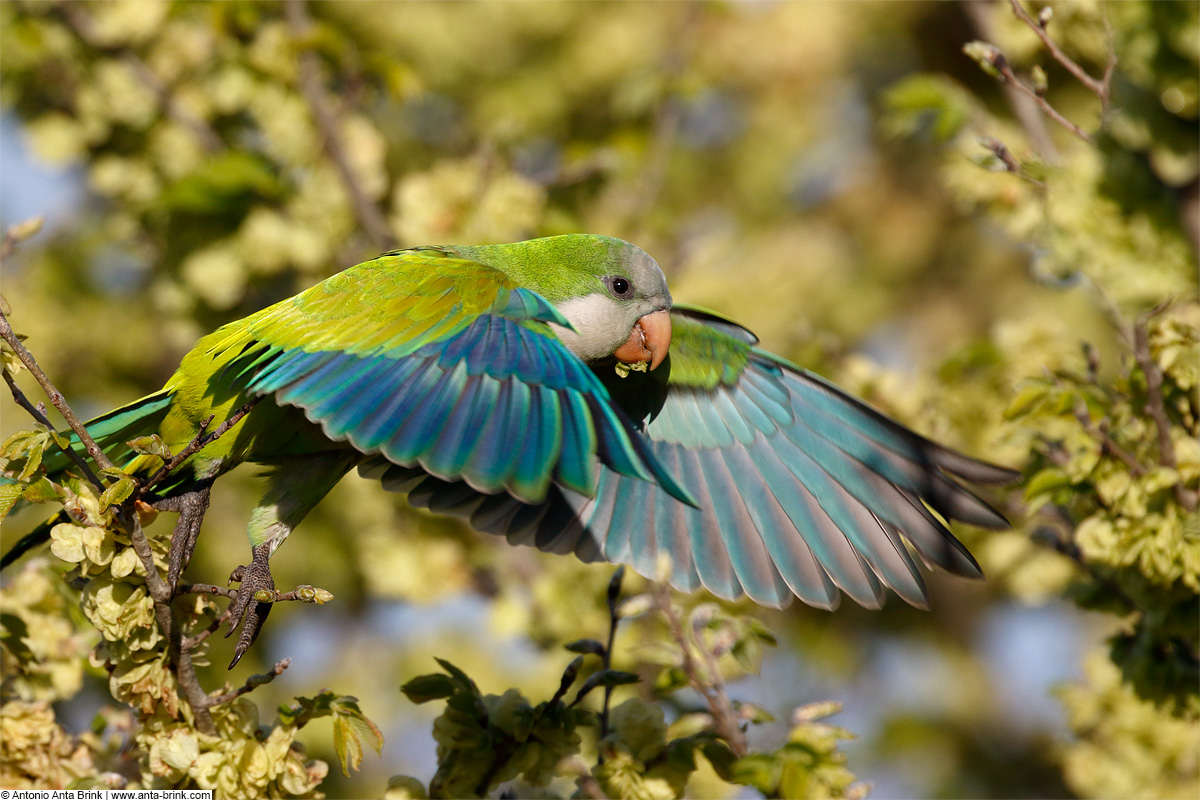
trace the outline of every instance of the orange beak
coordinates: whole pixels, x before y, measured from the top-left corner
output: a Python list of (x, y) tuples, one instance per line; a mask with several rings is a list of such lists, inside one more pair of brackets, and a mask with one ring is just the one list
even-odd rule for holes
[(635, 324), (627, 341), (614, 351), (613, 355), (621, 362), (629, 363), (650, 362), (650, 370), (657, 368), (667, 355), (671, 341), (671, 324), (669, 311), (658, 311), (644, 316)]

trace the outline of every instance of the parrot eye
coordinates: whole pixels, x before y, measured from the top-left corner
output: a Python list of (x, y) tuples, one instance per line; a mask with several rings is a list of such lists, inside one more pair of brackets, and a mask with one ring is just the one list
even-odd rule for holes
[(620, 299), (630, 299), (633, 295), (633, 288), (631, 282), (627, 279), (621, 276), (614, 276), (604, 279), (613, 295)]

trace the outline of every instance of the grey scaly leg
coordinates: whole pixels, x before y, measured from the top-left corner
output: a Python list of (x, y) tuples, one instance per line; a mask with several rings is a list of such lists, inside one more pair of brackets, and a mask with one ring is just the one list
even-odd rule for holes
[(248, 529), (252, 552), (251, 562), (234, 570), (231, 580), (241, 581), (238, 592), (231, 609), (227, 638), (241, 621), (241, 629), (229, 669), (237, 663), (257, 637), (270, 610), (271, 603), (257, 600), (253, 596), (262, 589), (274, 593), (275, 587), (269, 566), (269, 558), (295, 527), (324, 497), (328, 492), (362, 457), (359, 453), (333, 451), (328, 453), (285, 460), (274, 464), (268, 475), (268, 490), (252, 514)]

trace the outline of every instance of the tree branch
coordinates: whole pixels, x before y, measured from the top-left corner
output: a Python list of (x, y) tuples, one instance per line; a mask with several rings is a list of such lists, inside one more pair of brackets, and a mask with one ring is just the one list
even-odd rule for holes
[(1063, 51), (1049, 35), (1046, 29), (1048, 18), (1045, 22), (1032, 18), (1018, 0), (1009, 0), (1013, 13), (1035, 33), (1053, 58), (1099, 98), (1102, 108), (1102, 116), (1107, 116), (1110, 106), (1111, 79), (1116, 63), (1115, 49), (1110, 35), (1108, 41), (1108, 50), (1105, 70), (1102, 78), (1098, 80), (1090, 75)]
[(1085, 401), (1079, 399), (1074, 410), (1077, 419), (1087, 433), (1100, 442), (1103, 451), (1117, 458), (1123, 462), (1133, 477), (1139, 477), (1145, 474), (1145, 468), (1133, 455), (1119, 446), (1112, 438), (1104, 427), (1099, 427), (1092, 422)]
[[(1147, 322), (1149, 314), (1137, 319), (1134, 325), (1134, 357), (1146, 378), (1147, 388), (1147, 403), (1144, 410), (1154, 421), (1156, 426), (1160, 461), (1163, 466), (1173, 469), (1177, 467), (1174, 444), (1171, 435), (1172, 426), (1163, 401), (1163, 373), (1150, 352)], [(1194, 511), (1198, 504), (1197, 493), (1188, 490), (1182, 483), (1177, 482), (1174, 487), (1177, 501), (1188, 511)]]
[[(724, 682), (713, 657), (703, 641), (698, 642), (685, 628), (671, 601), (668, 587), (664, 583), (656, 581), (653, 585), (653, 595), (656, 606), (667, 622), (670, 632), (682, 650), (682, 662), (681, 667), (693, 688), (704, 697), (709, 707), (717, 733), (726, 741), (736, 756), (741, 757), (748, 753), (748, 746), (736, 712), (727, 694)], [(693, 648), (703, 655), (708, 675), (704, 676), (692, 653)]]
[(317, 126), (323, 138), (325, 151), (333, 161), (350, 198), (355, 215), (375, 247), (382, 251), (394, 249), (396, 243), (380, 210), (368, 197), (360, 185), (347, 157), (338, 122), (330, 106), (320, 75), (320, 68), (317, 56), (303, 41), (312, 26), (305, 0), (287, 0), (285, 7), (286, 16), (294, 38), (301, 43), (298, 58), (299, 86), (310, 107)]
[(0, 309), (0, 335), (7, 343), (22, 363), (39, 384), (51, 402), (63, 417), (71, 429), (80, 439), (92, 460), (103, 469), (115, 469), (113, 464), (99, 447), (66, 402), (64, 397), (50, 381), (31, 354), (15, 334), (4, 312)]
[(256, 674), (249, 677), (244, 685), (233, 691), (221, 695), (209, 696), (207, 703), (209, 708), (229, 702), (251, 691), (260, 686), (270, 682), (280, 675), (289, 667), (291, 662), (291, 658), (284, 658), (276, 663), (268, 673), (262, 674)]
[[(1050, 164), (1058, 161), (1058, 152), (1037, 104), (1011, 84), (1004, 83), (1004, 91), (1009, 103), (1037, 153)], [(983, 0), (967, 0), (963, 5), (964, 11), (981, 39), (991, 42), (996, 40), (995, 27), (992, 17), (992, 4)]]
[(227, 432), (243, 418), (262, 398), (256, 397), (242, 406), (211, 433), (205, 434), (215, 415), (211, 415), (200, 423), (196, 435), (185, 448), (165, 461), (162, 467), (151, 476), (139, 489), (138, 497), (142, 497), (148, 489), (166, 477), (189, 457)]
[[(10, 389), (15, 402), (23, 408), (39, 423), (54, 431), (56, 427), (51, 423), (41, 409), (31, 403), (17, 385), (13, 376), (5, 369), (3, 376)], [(103, 491), (104, 486), (100, 479), (76, 451), (69, 446), (60, 448), (83, 473), (86, 478), (99, 490)]]
[(1078, 138), (1090, 144), (1094, 144), (1094, 138), (1059, 112), (1046, 100), (1044, 96), (1019, 80), (1004, 55), (994, 48), (988, 60), (996, 69), (1001, 76), (1001, 80), (1034, 100), (1047, 116), (1066, 129)]
[[(141, 82), (157, 97), (160, 106), (172, 120), (191, 131), (206, 152), (214, 153), (224, 148), (224, 142), (214, 129), (179, 103), (160, 77), (138, 56), (127, 47), (117, 48), (124, 62)], [(81, 11), (80, 4), (68, 3), (59, 5), (68, 27), (87, 44), (100, 50), (114, 51), (113, 46), (105, 47), (97, 42), (92, 18)]]

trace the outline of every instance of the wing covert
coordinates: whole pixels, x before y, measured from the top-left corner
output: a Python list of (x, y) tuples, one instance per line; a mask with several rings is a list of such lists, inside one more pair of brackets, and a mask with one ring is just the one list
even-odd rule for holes
[[(757, 348), (753, 334), (711, 313), (677, 307), (672, 313), (675, 336), (667, 361), (656, 371), (617, 378), (610, 365), (594, 365), (594, 370), (648, 441), (652, 454), (698, 502), (695, 509), (682, 505), (657, 486), (601, 469), (594, 497), (554, 487), (543, 504), (527, 505), (511, 498), (481, 498), (436, 478), (415, 476), (414, 503), (465, 517), (478, 529), (554, 552), (574, 552), (583, 559), (627, 563), (646, 576), (654, 574), (659, 552), (672, 556), (672, 584), (688, 591), (702, 585), (723, 598), (746, 594), (761, 605), (784, 606), (794, 594), (813, 606), (833, 608), (841, 590), (863, 605), (877, 607), (889, 587), (911, 604), (925, 606), (925, 585), (909, 546), (924, 560), (963, 576), (980, 576), (978, 565), (937, 516), (991, 528), (1007, 526), (1005, 519), (958, 482), (997, 483), (1013, 480), (1015, 473), (949, 450), (901, 426), (815, 375)], [(375, 473), (395, 480), (399, 471), (376, 464)]]
[(571, 326), (546, 299), (517, 285), (501, 271), (433, 249), (391, 253), (348, 270), (249, 318), (213, 349), (237, 349), (221, 377), (253, 394), (272, 395), (279, 404), (297, 406), (331, 438), (404, 467), (418, 467), (446, 481), (462, 481), (481, 493), (506, 492), (526, 503), (543, 502), (552, 484), (588, 497), (596, 490), (597, 464), (638, 481), (661, 481), (675, 497), (681, 494), (624, 415), (610, 403), (605, 386), (556, 337), (547, 323)]

